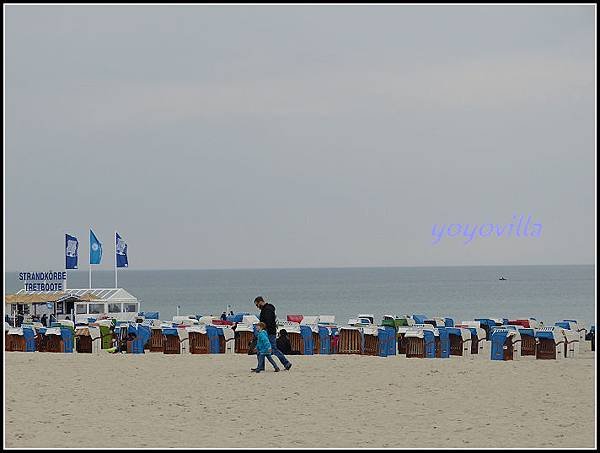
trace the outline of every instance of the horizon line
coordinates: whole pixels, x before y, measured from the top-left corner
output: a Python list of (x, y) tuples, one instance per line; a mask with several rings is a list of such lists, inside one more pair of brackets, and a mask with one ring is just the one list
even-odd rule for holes
[[(210, 268), (140, 268), (132, 269), (128, 267), (120, 270), (139, 271), (217, 271), (240, 270), (292, 270), (327, 269), (360, 269), (383, 268), (429, 268), (452, 267), (493, 267), (512, 266), (510, 267), (520, 266), (595, 266), (597, 263), (571, 263), (567, 264), (477, 264), (455, 265), (376, 265), (336, 266), (317, 266), (313, 267), (309, 266), (289, 267), (254, 267)], [(94, 270), (96, 272), (114, 272), (114, 267)], [(90, 269), (60, 269), (66, 271), (71, 271), (88, 272)], [(5, 273), (13, 273), (23, 272), (23, 270), (5, 270)]]

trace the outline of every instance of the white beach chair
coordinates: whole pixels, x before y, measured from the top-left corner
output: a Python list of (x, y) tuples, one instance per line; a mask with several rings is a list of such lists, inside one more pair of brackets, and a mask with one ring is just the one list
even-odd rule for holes
[[(546, 326), (537, 330), (536, 335), (536, 359), (551, 359), (560, 360), (565, 358), (565, 351), (566, 337), (563, 329), (557, 326)], [(544, 338), (540, 338), (543, 334)]]

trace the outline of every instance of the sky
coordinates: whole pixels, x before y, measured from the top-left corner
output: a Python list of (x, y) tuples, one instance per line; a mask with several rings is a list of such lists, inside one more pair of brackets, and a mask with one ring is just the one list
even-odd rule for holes
[[(4, 260), (7, 271), (64, 269), (65, 232), (79, 238), (79, 267), (87, 270), (90, 225), (104, 247), (101, 269), (114, 267), (114, 231), (127, 240), (130, 269), (198, 269), (299, 267), (590, 264), (595, 262), (596, 122), (595, 6), (443, 6), (363, 5), (311, 6), (233, 5), (59, 6), (5, 5), (4, 53)], [(516, 232), (519, 217), (538, 225), (536, 236)], [(469, 242), (463, 231), (476, 231)], [(436, 243), (435, 228), (443, 233)]]

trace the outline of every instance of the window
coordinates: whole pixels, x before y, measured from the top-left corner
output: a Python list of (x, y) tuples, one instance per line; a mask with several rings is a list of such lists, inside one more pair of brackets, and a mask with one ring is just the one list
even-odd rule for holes
[(97, 314), (104, 313), (104, 304), (99, 304), (95, 303), (97, 304), (89, 304), (89, 314)]
[(56, 311), (57, 315), (59, 314), (63, 314), (63, 302), (57, 302), (56, 305)]
[(121, 311), (121, 304), (119, 303), (109, 303), (108, 306), (108, 312), (111, 313), (120, 313)]
[(87, 305), (85, 304), (76, 304), (76, 314), (87, 314)]
[(137, 304), (133, 303), (125, 303), (124, 306), (124, 312), (128, 312), (129, 313), (133, 312), (137, 312)]

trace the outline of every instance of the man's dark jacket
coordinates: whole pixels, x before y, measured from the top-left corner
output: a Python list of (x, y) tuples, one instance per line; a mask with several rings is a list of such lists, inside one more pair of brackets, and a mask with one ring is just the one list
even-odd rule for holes
[(275, 307), (271, 303), (266, 303), (261, 309), (260, 317), (260, 321), (266, 323), (266, 330), (269, 335), (276, 335), (277, 332), (276, 323)]

